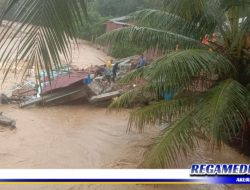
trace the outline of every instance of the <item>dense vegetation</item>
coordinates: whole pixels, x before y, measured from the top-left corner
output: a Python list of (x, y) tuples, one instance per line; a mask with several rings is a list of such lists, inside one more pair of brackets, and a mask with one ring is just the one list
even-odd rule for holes
[[(160, 8), (163, 2), (159, 1), (152, 1), (154, 2), (147, 0), (90, 0), (88, 3), (88, 12), (89, 18), (87, 22), (85, 22), (80, 31), (79, 36), (80, 37), (86, 40), (95, 40), (96, 37), (101, 35), (105, 33), (105, 22), (109, 19), (116, 17), (120, 17), (128, 14), (135, 11), (143, 9), (147, 7), (156, 7)], [(120, 51), (119, 48), (118, 51)]]
[[(88, 2), (88, 14), (89, 18), (88, 19), (81, 28), (78, 37), (87, 40), (94, 42), (96, 38), (106, 32), (106, 24), (105, 26), (106, 21), (112, 18), (116, 17), (120, 17), (129, 14), (134, 11), (141, 10), (148, 7), (161, 8), (162, 6), (162, 1), (138, 0), (92, 0)], [(130, 56), (134, 54), (139, 54), (143, 52), (143, 49), (136, 46), (128, 44), (121, 46), (111, 46), (108, 53), (113, 57), (118, 58), (122, 58)]]
[[(246, 0), (241, 1), (235, 0), (171, 0), (165, 0), (165, 7), (167, 11), (148, 9), (135, 12), (132, 16), (136, 26), (119, 29), (103, 35), (99, 39), (100, 43), (117, 45), (127, 43), (148, 49), (159, 49), (169, 53), (157, 60), (151, 65), (137, 70), (125, 77), (121, 82), (128, 83), (144, 81), (141, 85), (117, 99), (111, 106), (112, 108), (130, 107), (139, 99), (150, 99), (149, 103), (131, 112), (130, 119), (130, 127), (135, 126), (141, 131), (147, 126), (163, 123), (168, 126), (162, 133), (145, 157), (144, 167), (164, 167), (178, 163), (180, 157), (186, 156), (188, 151), (198, 146), (199, 138), (207, 139), (211, 146), (220, 148), (225, 143), (249, 150), (250, 130), (250, 93), (249, 89), (250, 81), (250, 2)], [(175, 51), (178, 43), (179, 49)]]

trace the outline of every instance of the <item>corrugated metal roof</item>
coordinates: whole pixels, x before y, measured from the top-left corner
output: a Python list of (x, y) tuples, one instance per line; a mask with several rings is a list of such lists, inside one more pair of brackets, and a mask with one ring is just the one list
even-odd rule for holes
[(81, 81), (82, 81), (88, 77), (88, 73), (81, 71), (81, 72), (76, 71), (72, 71), (67, 75), (61, 76), (57, 76), (55, 80), (52, 81), (46, 85), (44, 87), (42, 91), (42, 95), (44, 95), (56, 90), (63, 88), (65, 88)]

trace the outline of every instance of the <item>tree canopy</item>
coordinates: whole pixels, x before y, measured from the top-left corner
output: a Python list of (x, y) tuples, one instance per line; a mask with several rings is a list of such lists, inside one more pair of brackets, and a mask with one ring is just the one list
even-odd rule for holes
[(178, 157), (186, 156), (188, 151), (198, 146), (198, 136), (203, 135), (213, 147), (221, 147), (223, 143), (229, 143), (236, 142), (240, 145), (249, 142), (249, 136), (245, 136), (245, 130), (250, 128), (249, 123), (249, 98), (250, 91), (246, 89), (250, 82), (250, 75), (246, 72), (250, 66), (250, 48), (248, 40), (250, 33), (250, 17), (249, 13), (250, 2), (246, 0), (241, 1), (215, 0), (164, 0), (165, 11), (154, 9), (140, 10), (130, 15), (135, 26), (119, 29), (103, 35), (98, 39), (101, 44), (121, 45), (128, 43), (147, 49), (160, 49), (167, 54), (150, 65), (132, 72), (122, 79), (121, 83), (136, 83), (137, 79), (144, 81), (142, 85), (126, 93), (112, 103), (111, 108), (118, 108), (132, 106), (133, 102), (146, 97), (149, 101), (149, 105), (140, 107), (131, 112), (130, 119), (130, 127), (134, 126), (141, 131), (147, 126), (163, 123), (167, 126), (146, 155), (143, 166), (156, 168), (169, 166), (173, 164), (178, 164)]

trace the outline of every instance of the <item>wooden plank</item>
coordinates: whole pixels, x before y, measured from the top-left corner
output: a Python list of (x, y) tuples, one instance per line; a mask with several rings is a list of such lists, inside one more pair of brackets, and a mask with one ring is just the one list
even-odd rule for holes
[(80, 92), (76, 92), (60, 98), (55, 99), (52, 101), (47, 100), (46, 102), (43, 102), (43, 105), (49, 106), (58, 105), (64, 104), (74, 101), (85, 98), (87, 99), (87, 94), (83, 91), (78, 91)]
[(35, 99), (31, 99), (33, 100), (26, 101), (20, 104), (19, 107), (22, 108), (27, 107), (32, 105), (37, 104), (41, 102), (42, 102), (42, 98), (37, 98)]
[(77, 85), (75, 86), (70, 86), (66, 88), (63, 88), (59, 90), (52, 93), (46, 95), (40, 98), (24, 102), (20, 104), (20, 108), (22, 108), (30, 106), (35, 104), (46, 105), (56, 105), (66, 103), (77, 100), (82, 98), (86, 98), (86, 100), (88, 96), (92, 96), (94, 94), (90, 88), (88, 86), (84, 85)]
[(60, 99), (61, 99), (74, 94), (83, 91), (81, 90), (76, 90), (78, 91), (73, 91), (68, 93), (60, 94), (62, 95), (55, 96), (51, 98), (46, 99), (45, 102), (48, 102), (46, 103), (50, 102)]
[(94, 103), (106, 101), (113, 99), (113, 98), (118, 96), (122, 94), (120, 93), (122, 92), (116, 91), (108, 93), (107, 93), (96, 96), (92, 96), (94, 97), (90, 98), (90, 101), (89, 99), (90, 103)]
[(90, 89), (86, 86), (74, 86), (76, 87), (62, 89), (59, 91), (55, 93), (49, 94), (51, 95), (46, 95), (46, 97), (43, 97), (43, 105), (57, 105), (66, 103), (74, 101), (79, 99), (86, 98), (90, 95), (89, 90)]

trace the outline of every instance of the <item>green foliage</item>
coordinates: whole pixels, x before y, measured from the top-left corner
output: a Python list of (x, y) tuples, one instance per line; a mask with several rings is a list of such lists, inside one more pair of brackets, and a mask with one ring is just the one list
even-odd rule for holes
[[(152, 6), (157, 7), (161, 7), (161, 3), (156, 1), (153, 3), (149, 1), (145, 0), (104, 0), (106, 1), (100, 0), (93, 0), (88, 2), (88, 9), (89, 19), (85, 22), (80, 31), (78, 37), (86, 40), (90, 40), (94, 41), (96, 37), (97, 37), (105, 33), (105, 22), (110, 18), (118, 17), (123, 16), (135, 11), (140, 10), (145, 7), (150, 7)], [(137, 48), (130, 45), (127, 45), (123, 47), (117, 46), (113, 47), (110, 51), (111, 55), (118, 58), (125, 57), (132, 55), (138, 52)]]
[(145, 160), (142, 166), (145, 168), (163, 168), (167, 166), (172, 165), (178, 166), (178, 162), (183, 158), (183, 156), (187, 155), (187, 152), (197, 145), (197, 137), (195, 136), (195, 132), (193, 127), (192, 118), (192, 111), (185, 114), (174, 122), (162, 132), (162, 133), (157, 139), (149, 152), (147, 152), (145, 156)]
[(230, 79), (222, 82), (214, 88), (209, 91), (202, 100), (197, 108), (198, 109), (197, 113), (194, 118), (198, 124), (206, 130), (207, 136), (212, 141), (213, 145), (217, 145), (221, 146), (223, 142), (232, 141), (233, 137), (237, 137), (240, 133), (241, 129), (243, 125), (244, 117), (244, 113), (247, 113), (246, 98), (247, 92), (245, 88), (240, 84), (234, 80)]
[(217, 145), (221, 146), (222, 143), (232, 140), (240, 133), (243, 123), (243, 113), (246, 113), (247, 109), (245, 101), (246, 92), (243, 86), (233, 80), (229, 80), (225, 81), (210, 91), (205, 96), (201, 96), (199, 101), (194, 101), (194, 97), (175, 99), (168, 102), (164, 101), (136, 110), (131, 113), (130, 121), (134, 125), (138, 126), (140, 130), (146, 125), (162, 121), (170, 121), (166, 118), (170, 118), (175, 120), (163, 131), (161, 136), (157, 139), (152, 148), (145, 156), (143, 167), (156, 168), (174, 165), (178, 166), (178, 162), (185, 156), (188, 151), (193, 149), (197, 143), (197, 138), (196, 134), (199, 133), (206, 135), (213, 146)]
[(4, 8), (6, 5), (7, 0), (0, 0), (0, 8)]
[(182, 17), (164, 11), (148, 9), (145, 9), (131, 14), (133, 22), (138, 26), (151, 28), (163, 30), (167, 29), (169, 31), (180, 34), (188, 36), (197, 40), (199, 40), (201, 35), (205, 32), (210, 32), (214, 30), (214, 26), (212, 24), (210, 28), (198, 27), (197, 27), (196, 23), (191, 23), (186, 20)]
[(158, 9), (159, 9), (163, 10), (164, 8), (164, 1), (160, 0), (156, 0), (152, 1), (153, 0), (144, 0), (144, 4), (145, 8)]
[(138, 10), (143, 8), (144, 4), (144, 0), (104, 0), (106, 1), (100, 0), (95, 0), (96, 6), (98, 11), (102, 16), (107, 17), (117, 17), (126, 15), (130, 13)]
[(150, 90), (155, 92), (162, 91), (178, 92), (188, 88), (193, 82), (193, 77), (199, 77), (203, 73), (204, 77), (212, 77), (212, 75), (217, 75), (221, 78), (233, 77), (235, 75), (236, 69), (227, 58), (215, 52), (211, 52), (206, 50), (194, 49), (190, 49), (177, 52), (173, 52), (159, 59), (152, 63), (152, 65), (135, 71), (129, 74), (122, 79), (122, 82), (126, 82), (129, 83), (133, 80), (137, 78), (145, 78), (148, 82), (147, 87), (151, 86)]
[(182, 42), (182, 47), (185, 48), (198, 47), (202, 47), (202, 46), (199, 41), (182, 35), (173, 33), (168, 31), (151, 28), (145, 27), (132, 26), (134, 27), (127, 27), (115, 30), (105, 34), (99, 37), (97, 41), (101, 44), (112, 44), (125, 46), (128, 43), (134, 44), (136, 46), (146, 49), (153, 49), (157, 48), (163, 50), (165, 50), (174, 49), (179, 40)]
[(97, 10), (102, 16), (107, 17), (118, 17), (123, 16), (135, 11), (141, 10), (145, 8), (152, 8), (161, 9), (163, 8), (163, 4), (162, 0), (153, 0), (155, 1), (149, 0), (104, 0), (94, 0)]
[(0, 14), (2, 14), (4, 9), (5, 9), (7, 1), (8, 0), (0, 0)]
[(84, 20), (84, 24), (82, 25), (78, 34), (78, 37), (89, 41), (94, 41), (96, 37), (97, 37), (105, 33), (106, 27), (105, 23), (108, 18), (104, 17), (102, 17), (97, 11), (94, 2), (90, 2), (88, 5), (88, 19), (86, 20)]
[[(103, 35), (98, 39), (101, 44), (122, 45), (127, 42), (146, 49), (159, 49), (170, 53), (155, 62), (151, 65), (133, 72), (124, 77), (121, 82), (129, 83), (138, 78), (144, 79), (145, 84), (126, 93), (112, 103), (111, 108), (133, 106), (133, 101), (137, 101), (139, 97), (150, 96), (155, 102), (150, 102), (148, 106), (141, 107), (131, 112), (129, 126), (135, 126), (141, 131), (147, 126), (163, 121), (171, 123), (163, 132), (146, 155), (143, 166), (157, 168), (176, 164), (182, 159), (176, 159), (186, 155), (187, 151), (192, 149), (196, 144), (197, 133), (201, 133), (208, 139), (212, 146), (220, 147), (224, 143), (232, 142), (240, 136), (243, 130), (245, 115), (250, 115), (249, 103), (249, 97), (246, 86), (247, 82), (244, 75), (249, 67), (249, 52), (245, 49), (244, 42), (245, 36), (250, 29), (249, 20), (249, 13), (250, 3), (246, 1), (208, 0), (164, 0), (165, 11), (147, 9), (135, 12), (131, 15), (136, 26), (119, 29)], [(218, 32), (222, 36), (217, 41), (211, 42), (207, 45), (202, 44), (199, 39), (207, 34), (211, 36), (214, 32)], [(166, 93), (174, 94), (172, 101), (163, 101), (161, 96)], [(175, 52), (177, 42), (182, 49)], [(187, 95), (191, 100), (187, 101)]]
[[(200, 76), (202, 72), (208, 77), (214, 74), (218, 74), (222, 78), (230, 76), (233, 76), (235, 69), (229, 60), (225, 57), (215, 52), (211, 52), (206, 50), (192, 49), (180, 51), (178, 52), (174, 52), (156, 61), (153, 67), (148, 71), (151, 81), (156, 81), (162, 85), (167, 87), (166, 90), (176, 91), (183, 88), (183, 87), (187, 88), (189, 86), (193, 79), (192, 77), (196, 77)], [(174, 89), (168, 88), (168, 83), (175, 84), (170, 86)]]
[(137, 101), (143, 100), (146, 96), (146, 98), (150, 97), (153, 99), (157, 99), (159, 96), (157, 92), (153, 91), (155, 89), (154, 86), (148, 85), (146, 86), (138, 87), (131, 90), (124, 94), (111, 104), (110, 106), (111, 110), (113, 108), (130, 107)]
[(144, 126), (149, 126), (158, 122), (171, 122), (177, 119), (185, 113), (193, 109), (193, 108), (196, 102), (197, 104), (197, 99), (192, 97), (192, 98), (186, 97), (188, 98), (175, 99), (171, 101), (166, 101), (162, 100), (158, 102), (153, 103), (150, 105), (145, 107), (139, 108), (134, 111), (131, 112), (130, 116), (129, 125), (130, 127), (134, 126), (138, 128), (141, 132), (146, 127)]
[(127, 45), (123, 46), (119, 45), (116, 45), (112, 46), (109, 50), (110, 57), (111, 56), (115, 58), (124, 58), (135, 55), (136, 54), (142, 54), (144, 52), (143, 48), (139, 48), (135, 46), (131, 45)]

